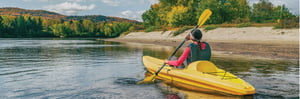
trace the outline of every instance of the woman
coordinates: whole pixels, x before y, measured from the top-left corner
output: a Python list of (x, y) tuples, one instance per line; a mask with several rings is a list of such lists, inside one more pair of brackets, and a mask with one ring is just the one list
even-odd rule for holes
[(178, 60), (165, 60), (165, 64), (166, 63), (172, 66), (176, 66), (177, 67), (182, 66), (183, 62), (186, 61), (188, 66), (189, 63), (195, 62), (193, 61), (205, 60), (209, 61), (211, 57), (211, 49), (208, 43), (206, 42), (201, 42), (202, 34), (202, 32), (198, 29), (196, 29), (191, 32), (190, 33), (186, 38), (187, 40), (191, 41), (191, 45), (190, 43), (185, 49), (181, 56), (180, 56)]

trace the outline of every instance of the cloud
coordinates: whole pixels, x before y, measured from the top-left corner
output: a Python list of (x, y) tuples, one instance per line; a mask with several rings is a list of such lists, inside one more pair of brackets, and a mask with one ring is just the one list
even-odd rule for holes
[(28, 2), (33, 1), (31, 0), (23, 0), (21, 1)]
[(67, 0), (69, 1), (78, 2), (82, 2), (84, 0)]
[(67, 0), (65, 1), (76, 2), (86, 2), (95, 1), (93, 0)]
[(39, 0), (43, 2), (48, 2), (50, 0)]
[[(299, 0), (285, 0), (283, 4), (294, 14), (299, 15)], [(281, 3), (280, 5), (282, 5)]]
[(25, 2), (30, 2), (34, 1), (37, 2), (35, 1), (44, 2), (53, 1), (51, 2), (55, 1), (54, 2), (60, 1), (58, 2), (64, 1), (77, 2), (89, 1), (93, 1), (91, 0), (21, 0)]
[(130, 10), (126, 10), (126, 11), (121, 12), (121, 17), (122, 17), (135, 20), (140, 21), (142, 21), (141, 16), (145, 11), (139, 11), (135, 12)]
[(23, 0), (21, 1), (28, 2), (37, 1), (44, 2), (48, 2), (50, 0)]
[(120, 1), (118, 0), (101, 0), (102, 2), (111, 6), (118, 6), (120, 3)]
[(157, 0), (149, 0), (150, 4), (154, 4), (160, 2)]
[(45, 8), (51, 11), (52, 11), (63, 14), (68, 15), (74, 15), (81, 11), (90, 10), (94, 9), (97, 6), (93, 4), (92, 4), (88, 6), (86, 6), (75, 3), (73, 3), (65, 2), (60, 4), (47, 6)]

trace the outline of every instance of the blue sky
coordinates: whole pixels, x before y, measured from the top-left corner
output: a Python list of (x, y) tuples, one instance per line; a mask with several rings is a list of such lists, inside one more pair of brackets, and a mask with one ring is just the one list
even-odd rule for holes
[[(0, 7), (15, 7), (34, 10), (47, 10), (59, 13), (65, 15), (98, 15), (113, 16), (131, 19), (141, 21), (141, 14), (147, 10), (149, 9), (151, 4), (158, 3), (158, 0), (0, 0)], [(268, 0), (271, 2), (275, 5), (280, 5), (285, 4), (287, 8), (288, 8), (292, 11), (291, 12), (299, 15), (299, 0)], [(248, 0), (250, 4), (256, 3), (260, 0)]]

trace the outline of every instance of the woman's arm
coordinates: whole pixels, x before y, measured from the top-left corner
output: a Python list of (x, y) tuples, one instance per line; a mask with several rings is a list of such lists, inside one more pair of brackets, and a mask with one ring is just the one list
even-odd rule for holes
[(190, 47), (186, 47), (184, 51), (181, 56), (180, 56), (178, 60), (170, 60), (166, 61), (167, 64), (175, 66), (181, 66), (183, 62), (184, 62), (189, 55), (190, 51)]

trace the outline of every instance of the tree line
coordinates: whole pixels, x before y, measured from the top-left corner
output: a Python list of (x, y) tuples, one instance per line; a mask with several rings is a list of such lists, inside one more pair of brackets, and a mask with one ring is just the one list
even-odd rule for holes
[(213, 13), (209, 20), (204, 24), (221, 24), (226, 23), (230, 24), (253, 23), (278, 23), (278, 27), (281, 28), (299, 27), (299, 16), (294, 15), (283, 5), (275, 6), (270, 2), (266, 0), (261, 0), (257, 3), (250, 6), (247, 0), (159, 0), (159, 3), (152, 5), (150, 9), (143, 13), (142, 16), (143, 21), (142, 26), (138, 23), (122, 22), (116, 22), (112, 21), (108, 22), (95, 22), (88, 19), (66, 21), (62, 19), (49, 19), (41, 17), (37, 17), (28, 15), (18, 16), (0, 16), (0, 37), (104, 37), (102, 38), (116, 37), (124, 33), (137, 30), (146, 29), (145, 31), (150, 31), (158, 28), (173, 27), (193, 26), (197, 24), (200, 14), (206, 9), (210, 9)]
[(116, 37), (125, 32), (132, 30), (134, 30), (137, 24), (135, 24), (127, 22), (93, 22), (90, 20), (85, 19), (83, 20), (77, 20), (65, 21), (61, 19), (47, 19), (40, 17), (34, 17), (27, 15), (25, 16), (0, 16), (0, 37), (54, 37), (101, 37), (105, 38), (112, 37)]
[[(287, 9), (285, 5), (274, 6), (272, 3), (267, 0), (261, 0), (257, 3), (250, 6), (247, 0), (159, 0), (159, 3), (153, 4), (149, 10), (142, 14), (143, 24), (146, 28), (159, 27), (163, 26), (168, 27), (176, 27), (188, 25), (196, 25), (198, 21), (197, 21), (201, 13), (206, 9), (210, 9), (213, 13), (209, 20), (205, 24), (220, 24), (227, 23), (231, 24), (250, 23), (248, 22), (257, 23), (273, 23), (282, 21), (289, 19), (298, 19), (294, 17), (300, 17), (294, 15)], [(294, 22), (299, 23), (299, 19)]]

